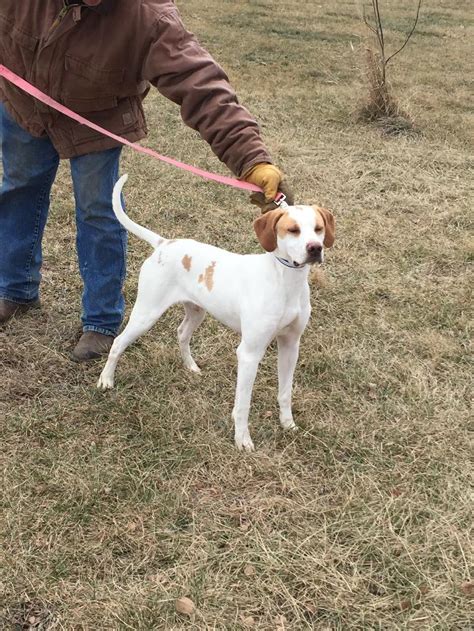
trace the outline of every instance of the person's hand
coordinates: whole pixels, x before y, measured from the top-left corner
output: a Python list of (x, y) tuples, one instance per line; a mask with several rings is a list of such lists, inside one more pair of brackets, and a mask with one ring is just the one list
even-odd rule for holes
[(252, 194), (250, 198), (251, 202), (260, 207), (263, 213), (273, 209), (277, 206), (274, 201), (279, 191), (286, 195), (288, 204), (291, 205), (294, 203), (293, 195), (286, 182), (282, 173), (276, 166), (266, 163), (259, 163), (244, 174), (243, 179), (248, 182), (259, 186), (264, 191), (261, 193), (257, 192)]

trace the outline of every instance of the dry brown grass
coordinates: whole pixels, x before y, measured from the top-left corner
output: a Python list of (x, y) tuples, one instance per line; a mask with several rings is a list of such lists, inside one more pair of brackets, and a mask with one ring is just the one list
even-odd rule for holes
[(388, 79), (384, 78), (380, 62), (371, 48), (367, 48), (365, 52), (366, 64), (367, 96), (364, 102), (355, 113), (357, 122), (373, 124), (381, 130), (385, 135), (396, 135), (415, 132), (414, 123), (407, 114), (401, 110), (400, 106), (394, 95)]
[(367, 88), (367, 94), (363, 103), (356, 112), (356, 118), (357, 122), (374, 123), (385, 135), (396, 135), (414, 132), (415, 128), (410, 116), (402, 110), (393, 93), (393, 89), (389, 80), (391, 66), (388, 66), (408, 45), (417, 27), (422, 0), (417, 0), (417, 8), (413, 23), (401, 42), (387, 40), (385, 29), (385, 23), (384, 10), (378, 0), (373, 0), (367, 7), (365, 2), (359, 2), (359, 11), (361, 19), (366, 28), (365, 69)]
[[(196, 360), (205, 368), (200, 378), (183, 370), (174, 337), (181, 309), (172, 309), (154, 330), (127, 352), (117, 370), (117, 388), (106, 395), (94, 389), (102, 365), (76, 366), (66, 356), (78, 327), (80, 284), (75, 263), (73, 213), (67, 164), (58, 178), (45, 246), (43, 311), (13, 323), (0, 332), (2, 447), (2, 600), (5, 629), (31, 618), (51, 629), (469, 629), (472, 622), (470, 528), (472, 524), (469, 365), (469, 250), (470, 197), (468, 129), (473, 120), (468, 108), (469, 10), (468, 0), (425, 6), (412, 54), (398, 58), (392, 80), (403, 107), (414, 113), (425, 134), (416, 138), (383, 139), (378, 133), (350, 121), (362, 84), (359, 65), (357, 13), (352, 3), (189, 1), (180, 5), (187, 23), (228, 70), (241, 98), (262, 122), (264, 135), (277, 161), (284, 166), (301, 202), (316, 201), (333, 209), (339, 222), (336, 246), (327, 258), (327, 287), (313, 290), (314, 315), (305, 336), (296, 377), (295, 404), (299, 434), (283, 434), (277, 424), (275, 354), (270, 350), (258, 375), (251, 417), (256, 454), (242, 455), (233, 448), (230, 416), (235, 378), (235, 335), (208, 318), (192, 342)], [(189, 236), (240, 252), (259, 251), (250, 227), (254, 211), (244, 195), (194, 178), (125, 151), (123, 170), (129, 171), (128, 206), (133, 217), (168, 236)], [(195, 134), (182, 126), (176, 108), (156, 95), (147, 100), (152, 147), (204, 167), (225, 171)], [(148, 252), (146, 244), (131, 239), (127, 304), (133, 304), (138, 267)], [(175, 613), (174, 600), (182, 594), (193, 599), (199, 610), (192, 620)], [(389, 9), (396, 25), (408, 3)]]

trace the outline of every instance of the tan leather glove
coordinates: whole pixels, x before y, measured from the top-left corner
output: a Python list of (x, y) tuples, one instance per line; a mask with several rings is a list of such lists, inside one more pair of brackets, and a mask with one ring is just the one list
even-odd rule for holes
[(287, 203), (291, 205), (294, 203), (293, 195), (284, 179), (283, 173), (274, 165), (266, 163), (260, 163), (255, 165), (248, 171), (244, 174), (242, 179), (258, 186), (263, 189), (263, 193), (253, 193), (250, 198), (251, 202), (260, 207), (263, 213), (275, 208), (276, 206), (273, 201), (279, 191), (285, 194), (287, 198)]

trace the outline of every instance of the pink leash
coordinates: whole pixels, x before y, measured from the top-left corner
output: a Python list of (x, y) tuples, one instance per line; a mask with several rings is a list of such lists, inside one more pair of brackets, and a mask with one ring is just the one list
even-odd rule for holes
[(56, 101), (8, 69), (4, 65), (0, 64), (0, 75), (13, 84), (30, 95), (52, 108), (79, 123), (134, 149), (135, 151), (143, 153), (176, 167), (182, 169), (202, 178), (244, 190), (256, 192), (262, 192), (258, 186), (231, 177), (219, 175), (181, 162), (172, 158), (161, 155), (153, 150), (132, 142), (105, 129), (84, 118)]

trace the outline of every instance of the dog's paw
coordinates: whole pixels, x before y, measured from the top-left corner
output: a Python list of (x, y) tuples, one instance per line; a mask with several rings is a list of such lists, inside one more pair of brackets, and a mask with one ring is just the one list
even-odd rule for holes
[(292, 418), (280, 418), (280, 424), (283, 429), (286, 430), (296, 431), (298, 428), (296, 424), (294, 422)]
[(111, 377), (107, 376), (102, 373), (99, 378), (99, 379), (97, 383), (97, 387), (99, 390), (103, 390), (112, 389), (114, 386), (114, 381), (113, 377)]
[(244, 451), (251, 452), (255, 450), (254, 445), (248, 432), (241, 436), (235, 436), (235, 442), (236, 446), (240, 451)]
[(197, 374), (201, 374), (201, 370), (192, 357), (187, 357), (183, 358), (183, 361), (185, 368)]

